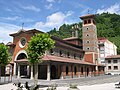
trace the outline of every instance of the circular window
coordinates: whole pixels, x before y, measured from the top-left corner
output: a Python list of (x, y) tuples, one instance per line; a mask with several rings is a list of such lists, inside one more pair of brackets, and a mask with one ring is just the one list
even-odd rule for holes
[(20, 43), (20, 47), (23, 48), (25, 46), (26, 42), (26, 38), (21, 38)]

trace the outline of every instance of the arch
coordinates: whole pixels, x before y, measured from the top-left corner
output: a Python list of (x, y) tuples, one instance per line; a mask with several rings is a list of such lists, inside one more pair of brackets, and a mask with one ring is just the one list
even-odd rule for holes
[[(26, 55), (26, 57), (28, 57), (27, 52), (24, 50), (20, 50), (16, 55), (14, 60), (15, 62), (16, 61), (18, 56), (22, 53)], [(17, 75), (17, 64), (14, 62), (14, 75)]]
[(67, 76), (69, 71), (68, 66), (66, 66), (66, 74)]
[(51, 68), (51, 79), (56, 79), (57, 77), (57, 69), (55, 65), (52, 65)]
[(88, 21), (89, 25), (91, 23), (91, 19), (89, 19)]
[(83, 67), (81, 67), (81, 74), (83, 74), (84, 70), (83, 72)]
[(17, 60), (24, 59), (28, 58), (27, 57), (26, 54), (22, 53), (20, 53), (17, 58)]
[(28, 57), (27, 52), (25, 50), (21, 50), (16, 54), (14, 62), (15, 61), (16, 61), (18, 56), (23, 53), (24, 55), (25, 53), (26, 57)]
[(77, 72), (77, 67), (75, 65), (74, 69), (74, 73), (76, 76)]

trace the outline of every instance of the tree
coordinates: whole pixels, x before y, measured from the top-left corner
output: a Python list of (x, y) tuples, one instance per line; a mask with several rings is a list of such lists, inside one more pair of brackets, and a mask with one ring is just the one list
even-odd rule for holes
[(8, 51), (8, 48), (5, 44), (1, 43), (0, 44), (0, 77), (1, 75), (1, 67), (7, 65), (10, 61), (11, 60), (10, 55)]
[[(42, 61), (42, 57), (44, 56), (45, 52), (45, 51), (49, 50), (54, 47), (54, 43), (55, 43), (50, 37), (47, 33), (39, 33), (41, 34), (37, 34), (31, 38), (30, 43), (29, 41), (27, 50), (28, 56), (28, 61), (31, 65), (31, 66), (35, 65), (35, 71), (34, 69), (35, 73), (34, 79), (35, 78), (34, 80), (37, 80), (38, 74), (38, 63), (41, 63)], [(37, 82), (34, 83), (37, 84)]]

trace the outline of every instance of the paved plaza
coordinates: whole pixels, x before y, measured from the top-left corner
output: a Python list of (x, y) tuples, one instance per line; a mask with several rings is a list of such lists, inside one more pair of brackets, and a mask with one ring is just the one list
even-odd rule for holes
[[(56, 80), (46, 81), (48, 80), (38, 80), (38, 84), (39, 84), (41, 89), (44, 90), (46, 90), (46, 88), (52, 85), (56, 84), (57, 86), (57, 90), (67, 90), (70, 84), (77, 84), (77, 85), (80, 90), (96, 90), (97, 87), (97, 90), (117, 90), (115, 87), (115, 83), (118, 83), (120, 80), (120, 75), (103, 75), (103, 76), (87, 77), (76, 78), (72, 79)], [(16, 87), (12, 84), (15, 83), (21, 82), (23, 85), (26, 81), (29, 82), (30, 85), (33, 85), (34, 83), (34, 81), (29, 79), (21, 78), (22, 79), (17, 79), (13, 77), (12, 83), (1, 85), (0, 86), (0, 90), (12, 90), (10, 89), (16, 90)]]
[[(40, 80), (39, 78), (38, 83), (39, 85), (48, 86), (53, 84), (57, 84), (59, 86), (69, 86), (71, 84), (76, 84), (81, 86), (86, 85), (102, 84), (107, 83), (112, 83), (119, 82), (120, 80), (120, 75), (102, 75), (102, 76), (88, 77), (74, 78), (70, 79), (66, 79), (60, 80), (62, 79), (58, 79), (54, 80), (56, 79), (50, 81), (44, 80)], [(19, 79), (13, 78), (13, 83), (17, 83), (19, 80), (21, 83), (25, 83), (26, 81), (30, 84), (34, 84), (34, 81), (29, 79), (24, 79), (26, 78)]]

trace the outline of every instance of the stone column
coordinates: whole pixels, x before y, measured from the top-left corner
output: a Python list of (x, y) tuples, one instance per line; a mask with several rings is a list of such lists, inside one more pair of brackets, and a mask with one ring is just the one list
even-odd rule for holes
[(50, 67), (50, 62), (47, 66), (47, 80), (50, 81), (51, 80), (50, 76), (51, 72)]
[(16, 76), (16, 63), (14, 63), (14, 76)]
[(85, 78), (86, 76), (86, 66), (84, 66), (83, 69), (83, 74)]
[(27, 75), (29, 78), (29, 64), (27, 67)]
[(78, 73), (79, 71), (78, 75), (79, 79), (81, 76), (81, 68), (82, 67), (78, 66)]
[(98, 68), (98, 66), (96, 66), (96, 73), (95, 71), (96, 75), (99, 75)]
[(71, 66), (72, 78), (74, 77), (74, 68), (72, 64)]
[(64, 65), (61, 66), (61, 72), (62, 70), (61, 75), (61, 79), (65, 79), (64, 70), (65, 72), (64, 67)]
[(30, 79), (34, 79), (33, 74), (33, 65), (31, 65), (31, 74)]
[(72, 70), (71, 65), (67, 66), (69, 67), (69, 75), (71, 79), (72, 77)]
[(92, 66), (89, 66), (89, 75), (91, 78), (92, 74)]
[(20, 78), (20, 65), (18, 63), (18, 74), (17, 78)]

